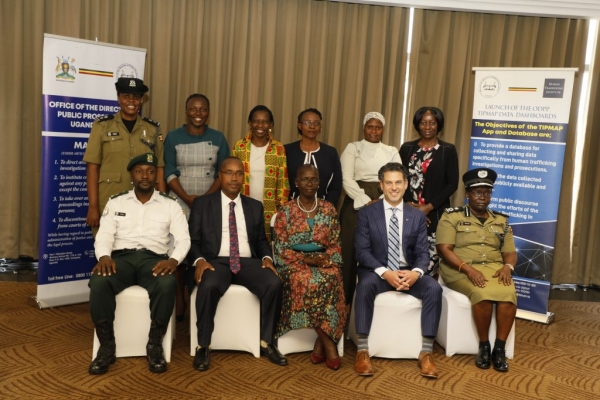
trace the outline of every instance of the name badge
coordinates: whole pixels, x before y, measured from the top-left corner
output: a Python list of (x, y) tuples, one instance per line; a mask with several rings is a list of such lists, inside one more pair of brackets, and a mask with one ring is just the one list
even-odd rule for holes
[(109, 137), (113, 137), (118, 136), (121, 134), (118, 132), (108, 132), (107, 135)]
[(471, 222), (460, 221), (459, 224), (460, 225), (466, 226), (470, 226), (471, 224)]
[(120, 212), (115, 212), (115, 215), (118, 216), (126, 216), (126, 213)]

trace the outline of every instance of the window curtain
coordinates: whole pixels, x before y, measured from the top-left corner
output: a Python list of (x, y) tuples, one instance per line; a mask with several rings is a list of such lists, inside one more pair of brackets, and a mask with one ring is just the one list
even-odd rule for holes
[[(588, 26), (588, 20), (550, 18), (440, 11), (416, 10), (411, 70), (416, 76), (416, 81), (409, 100), (407, 123), (408, 140), (418, 136), (409, 122), (415, 110), (424, 105), (436, 106), (443, 110), (445, 117), (445, 126), (441, 138), (456, 145), (459, 156), (460, 175), (467, 171), (469, 157), (474, 85), (474, 67), (578, 67), (580, 72), (576, 75), (566, 149), (554, 255), (552, 283), (562, 283), (562, 272), (572, 268), (570, 227), (571, 223), (575, 135), (581, 85), (581, 74), (584, 69)], [(464, 189), (461, 184), (452, 199), (452, 204), (464, 204)]]
[[(587, 126), (584, 141), (580, 185), (575, 222), (575, 229), (573, 241), (573, 263), (570, 269), (555, 268), (555, 273), (559, 274), (561, 282), (570, 283), (575, 283), (585, 286), (600, 286), (600, 269), (599, 265), (600, 255), (600, 165), (600, 136), (597, 131), (600, 123), (600, 46), (597, 45), (594, 57), (595, 61), (590, 72), (591, 87)], [(600, 39), (600, 33), (596, 39), (597, 43)]]
[(271, 108), (275, 118), (274, 136), (283, 143), (299, 140), (296, 127), (297, 113), (309, 107), (316, 107), (323, 113), (324, 121), (320, 140), (336, 147), (340, 154), (349, 142), (362, 138), (362, 119), (367, 111), (380, 111), (387, 117), (385, 143), (399, 143), (407, 57), (409, 9), (310, 0), (19, 0), (1, 0), (0, 5), (0, 33), (3, 44), (0, 85), (0, 121), (4, 129), (0, 152), (6, 173), (1, 176), (4, 191), (0, 211), (0, 257), (15, 257), (20, 254), (37, 256), (40, 199), (42, 54), (44, 33), (73, 37), (147, 49), (145, 82), (150, 88), (148, 100), (143, 107), (143, 115), (159, 121), (165, 133), (185, 123), (184, 104), (191, 93), (204, 93), (211, 101), (210, 126), (224, 132), (231, 145), (246, 134), (248, 113), (254, 105), (263, 104)]

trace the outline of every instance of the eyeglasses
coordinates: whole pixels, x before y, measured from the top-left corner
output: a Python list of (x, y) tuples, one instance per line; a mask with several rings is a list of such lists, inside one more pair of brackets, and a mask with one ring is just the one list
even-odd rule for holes
[(304, 125), (307, 127), (312, 127), (310, 126), (317, 127), (321, 126), (321, 121), (315, 120), (317, 121), (311, 121), (307, 120), (300, 123)]
[(492, 194), (493, 191), (491, 190), (487, 191), (471, 191), (470, 193), (476, 198), (480, 198), (484, 197), (487, 198), (491, 198)]
[(231, 177), (242, 178), (244, 177), (244, 172), (242, 171), (234, 171), (229, 170), (225, 171), (219, 171), (223, 174), (231, 178)]
[(319, 178), (305, 178), (307, 177), (298, 179), (299, 182), (303, 184), (307, 184), (309, 183), (314, 184), (318, 184), (319, 182)]

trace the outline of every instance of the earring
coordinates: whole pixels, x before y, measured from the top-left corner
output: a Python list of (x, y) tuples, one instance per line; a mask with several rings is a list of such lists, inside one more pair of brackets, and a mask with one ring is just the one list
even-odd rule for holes
[(268, 131), (270, 134), (272, 131), (272, 130), (270, 127)]

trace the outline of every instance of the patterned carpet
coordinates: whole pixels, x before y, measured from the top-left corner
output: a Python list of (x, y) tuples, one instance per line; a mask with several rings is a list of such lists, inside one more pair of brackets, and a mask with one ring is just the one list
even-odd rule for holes
[(419, 399), (585, 399), (600, 398), (600, 303), (551, 300), (549, 309), (557, 315), (555, 321), (549, 326), (517, 319), (515, 357), (510, 363), (510, 372), (502, 374), (492, 370), (478, 370), (474, 364), (474, 356), (458, 355), (448, 358), (436, 343), (435, 358), (441, 378), (433, 381), (420, 377), (415, 360), (373, 359), (376, 375), (367, 379), (353, 373), (354, 345), (347, 340), (342, 368), (334, 373), (323, 365), (312, 366), (306, 353), (288, 355), (289, 367), (276, 367), (263, 358), (256, 359), (248, 353), (219, 351), (212, 352), (211, 369), (201, 373), (192, 369), (192, 358), (189, 354), (189, 322), (179, 323), (169, 370), (163, 374), (150, 374), (145, 358), (119, 358), (106, 375), (92, 376), (86, 372), (91, 359), (93, 329), (86, 304), (39, 310), (32, 298), (36, 293), (36, 284), (28, 282), (0, 282), (0, 398), (15, 399), (80, 398), (138, 398), (185, 399), (193, 397), (206, 398), (316, 398), (339, 399), (370, 398)]

